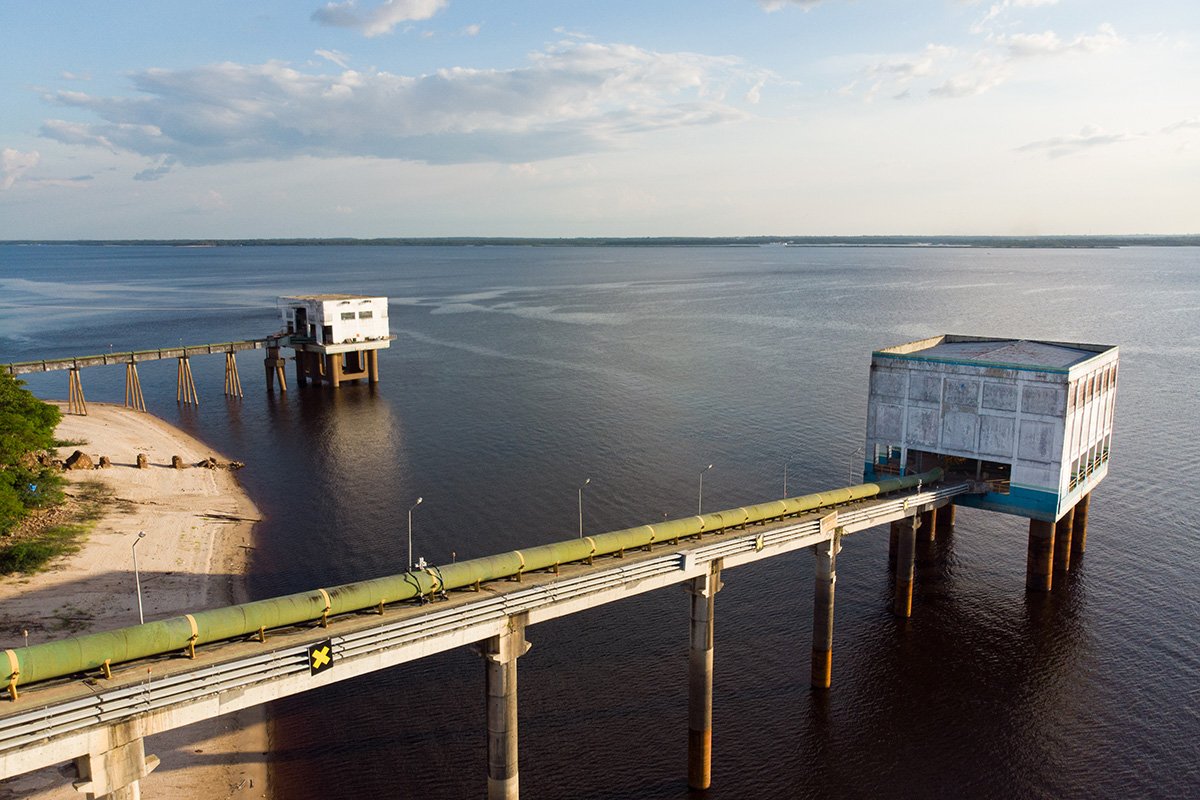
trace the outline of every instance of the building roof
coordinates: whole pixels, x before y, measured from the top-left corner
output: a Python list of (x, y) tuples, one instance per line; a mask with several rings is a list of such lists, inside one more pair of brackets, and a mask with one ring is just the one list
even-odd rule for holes
[(309, 301), (331, 301), (348, 300), (377, 299), (382, 296), (371, 296), (351, 294), (314, 294), (310, 295), (284, 296), (280, 299), (286, 300)]
[(945, 335), (882, 349), (875, 354), (885, 356), (893, 356), (985, 366), (999, 366), (1040, 370), (1064, 371), (1113, 348), (1107, 345), (1083, 344), (1017, 339), (1007, 339)]

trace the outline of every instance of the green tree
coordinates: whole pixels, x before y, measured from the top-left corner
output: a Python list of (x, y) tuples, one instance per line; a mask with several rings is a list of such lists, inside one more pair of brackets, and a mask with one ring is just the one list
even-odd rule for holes
[(29, 508), (44, 506), (62, 499), (59, 490), (60, 479), (49, 471), (29, 462), (26, 456), (34, 451), (52, 448), (54, 441), (54, 431), (61, 417), (58, 408), (40, 401), (23, 387), (25, 383), (5, 373), (0, 373), (0, 535), (10, 530)]

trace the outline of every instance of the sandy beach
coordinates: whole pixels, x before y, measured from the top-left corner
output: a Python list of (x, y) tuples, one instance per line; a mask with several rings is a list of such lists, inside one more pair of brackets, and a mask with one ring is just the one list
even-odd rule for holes
[[(253, 525), (261, 516), (230, 470), (193, 466), (209, 456), (226, 465), (230, 459), (154, 416), (113, 405), (89, 403), (87, 417), (64, 414), (55, 436), (60, 440), (79, 443), (60, 448), (59, 456), (65, 458), (78, 448), (98, 463), (102, 455), (111, 458), (112, 467), (66, 472), (68, 494), (84, 492), (86, 482), (100, 483), (108, 495), (104, 512), (76, 554), (55, 561), (46, 571), (30, 576), (6, 576), (0, 579), (0, 649), (24, 645), (24, 630), (32, 643), (138, 623), (133, 556), (139, 531), (146, 533), (135, 549), (146, 621), (246, 600), (243, 579), (251, 553)], [(146, 739), (146, 751), (160, 757), (161, 765), (141, 783), (146, 797), (176, 799), (267, 798), (267, 731), (263, 711), (252, 709)], [(68, 799), (81, 797), (56, 768), (0, 781), (0, 798)], [(146, 453), (150, 467), (138, 469), (137, 454)], [(170, 465), (177, 454), (188, 467), (181, 470)]]

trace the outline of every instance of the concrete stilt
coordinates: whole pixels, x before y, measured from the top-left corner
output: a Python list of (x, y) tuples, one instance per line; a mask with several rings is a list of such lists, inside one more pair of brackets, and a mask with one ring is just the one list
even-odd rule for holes
[(368, 377), (369, 383), (373, 384), (378, 383), (379, 378), (378, 361), (378, 350), (373, 349), (367, 352), (368, 362), (367, 360)]
[(815, 547), (814, 605), (811, 686), (816, 689), (828, 689), (831, 685), (831, 677), (836, 566), (836, 557), (840, 549), (840, 528), (829, 541), (820, 543)]
[(130, 736), (135, 726), (129, 722), (108, 728), (101, 744), (101, 751), (76, 758), (75, 764), (79, 777), (74, 784), (75, 789), (91, 800), (102, 798), (109, 800), (140, 800), (140, 781), (158, 766), (160, 760), (154, 755), (146, 755), (144, 749), (144, 739), (139, 736)]
[(1068, 573), (1070, 566), (1072, 547), (1073, 509), (1068, 511), (1056, 524), (1053, 555), (1053, 572), (1058, 573)]
[(919, 516), (914, 516), (898, 522), (897, 550), (893, 610), (895, 615), (906, 618), (911, 616), (913, 581), (917, 530), (921, 524)]
[(955, 524), (956, 508), (953, 503), (949, 503), (938, 510), (936, 518), (936, 531), (937, 535), (948, 534), (954, 529)]
[(286, 360), (280, 356), (280, 348), (276, 346), (268, 346), (267, 353), (264, 363), (266, 374), (267, 389), (272, 391), (277, 380), (281, 391), (287, 391), (285, 372)]
[(1090, 493), (1080, 498), (1074, 507), (1072, 551), (1076, 556), (1081, 555), (1085, 552), (1086, 546), (1088, 516), (1090, 501)]
[(935, 507), (921, 513), (920, 517), (919, 536), (922, 543), (927, 545), (933, 543), (936, 538), (936, 522), (938, 511)]
[(893, 521), (889, 527), (889, 538), (888, 567), (889, 571), (895, 571), (897, 560), (897, 551), (901, 525), (902, 523), (898, 521)]
[(68, 413), (80, 415), (87, 415), (87, 409), (81, 382), (80, 371), (78, 367), (74, 367), (69, 370), (69, 394)]
[(722, 562), (718, 559), (712, 563), (709, 574), (690, 580), (687, 588), (691, 595), (691, 612), (689, 654), (689, 719), (688, 742), (688, 782), (692, 789), (708, 789), (711, 783), (712, 700), (715, 594), (721, 589), (720, 571)]
[(1026, 587), (1028, 591), (1049, 592), (1052, 587), (1052, 569), (1055, 537), (1055, 523), (1031, 519), (1029, 526)]
[(134, 361), (130, 360), (126, 365), (125, 402), (125, 406), (145, 412), (146, 408), (143, 393), (141, 387), (136, 365)]
[(488, 800), (519, 800), (518, 749), (517, 659), (531, 648), (524, 637), (525, 621), (523, 616), (509, 618), (508, 627), (504, 634), (485, 640), (482, 648), (486, 663), (488, 778)]

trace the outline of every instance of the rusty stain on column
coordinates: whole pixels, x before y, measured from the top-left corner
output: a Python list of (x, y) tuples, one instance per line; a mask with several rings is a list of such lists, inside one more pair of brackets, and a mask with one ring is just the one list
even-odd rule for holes
[(1059, 519), (1055, 526), (1055, 532), (1053, 556), (1053, 571), (1057, 573), (1067, 573), (1070, 569), (1072, 546), (1073, 508)]
[(893, 610), (896, 615), (907, 618), (911, 616), (916, 537), (920, 521), (918, 515), (901, 521), (898, 529), (895, 587)]
[(691, 613), (689, 655), (689, 712), (688, 749), (688, 784), (693, 789), (708, 789), (711, 783), (711, 761), (714, 627), (715, 595), (721, 588), (720, 572), (722, 563), (719, 559), (712, 562), (708, 574), (690, 581), (688, 587), (691, 597)]
[(1049, 592), (1052, 587), (1052, 568), (1056, 527), (1053, 522), (1031, 519), (1029, 525), (1026, 589), (1030, 591)]
[(1085, 552), (1086, 546), (1088, 513), (1090, 502), (1090, 493), (1080, 498), (1074, 508), (1072, 551), (1076, 556), (1081, 555)]
[(840, 548), (841, 529), (837, 529), (830, 540), (817, 544), (814, 550), (815, 558), (814, 605), (811, 684), (814, 689), (828, 689), (831, 685), (831, 677), (836, 566), (836, 556)]

